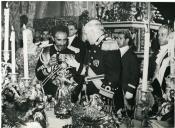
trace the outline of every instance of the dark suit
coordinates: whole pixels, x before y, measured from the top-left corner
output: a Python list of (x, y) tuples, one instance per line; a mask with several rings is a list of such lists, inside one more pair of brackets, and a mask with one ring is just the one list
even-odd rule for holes
[[(44, 48), (42, 53), (37, 63), (35, 71), (37, 79), (41, 81), (45, 80), (50, 73), (55, 70), (56, 70), (56, 69), (61, 62), (58, 61), (58, 63), (56, 65), (52, 66), (52, 70), (50, 71), (49, 72), (46, 66), (44, 61), (49, 61), (50, 57), (56, 54), (57, 57), (59, 57), (59, 55), (64, 54), (74, 54), (74, 52), (68, 49), (67, 48), (61, 51), (57, 51), (54, 46), (53, 44), (52, 46)], [(46, 94), (49, 94), (54, 96), (57, 90), (57, 87), (59, 87), (55, 85), (51, 82), (55, 79), (56, 75), (57, 74), (53, 75), (43, 87)], [(45, 72), (49, 74), (48, 75), (45, 75)], [(42, 58), (45, 57), (45, 59)], [(46, 57), (49, 56), (48, 58)]]
[(72, 46), (79, 49), (80, 51), (80, 52), (75, 54), (76, 60), (80, 63), (81, 63), (85, 60), (84, 59), (86, 53), (86, 49), (85, 45), (83, 41), (80, 40), (82, 39), (79, 39), (76, 35), (71, 44), (71, 46)]

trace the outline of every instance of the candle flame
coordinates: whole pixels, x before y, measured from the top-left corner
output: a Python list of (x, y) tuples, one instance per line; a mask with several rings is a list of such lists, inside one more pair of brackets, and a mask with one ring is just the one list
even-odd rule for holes
[(13, 32), (14, 30), (14, 28), (12, 24), (11, 29)]
[(8, 2), (6, 2), (6, 8), (8, 8)]
[(23, 29), (26, 29), (26, 25), (24, 23), (23, 25)]

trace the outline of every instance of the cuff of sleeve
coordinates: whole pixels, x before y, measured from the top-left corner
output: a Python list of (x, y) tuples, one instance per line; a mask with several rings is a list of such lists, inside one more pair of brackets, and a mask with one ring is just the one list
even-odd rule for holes
[(135, 92), (136, 88), (134, 85), (130, 84), (128, 84), (128, 86), (127, 91), (133, 94)]
[(112, 99), (114, 95), (114, 93), (111, 88), (112, 87), (108, 86), (102, 85), (100, 89), (99, 93), (104, 96)]

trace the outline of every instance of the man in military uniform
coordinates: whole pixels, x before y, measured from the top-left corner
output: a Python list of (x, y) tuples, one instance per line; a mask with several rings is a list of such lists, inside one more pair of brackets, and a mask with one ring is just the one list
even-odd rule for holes
[(128, 116), (130, 116), (131, 117), (133, 113), (135, 101), (135, 98), (137, 87), (139, 83), (139, 75), (140, 71), (138, 61), (137, 55), (135, 54), (133, 50), (134, 44), (132, 40), (130, 31), (128, 30), (124, 31), (120, 31), (118, 34), (117, 42), (120, 48), (121, 55), (122, 59), (122, 71), (121, 82), (123, 91), (125, 96), (124, 95), (125, 101), (125, 105), (127, 110)]
[[(42, 85), (46, 94), (54, 96), (56, 92), (58, 87), (55, 80), (56, 76), (57, 75), (55, 71), (60, 67), (59, 66), (59, 65), (64, 64), (64, 57), (67, 55), (75, 55), (73, 54), (75, 53), (67, 48), (68, 38), (67, 40), (68, 34), (68, 28), (64, 26), (58, 26), (54, 28), (52, 32), (54, 39), (54, 41), (53, 45), (47, 44), (50, 46), (46, 46), (43, 50), (40, 56), (35, 69), (37, 79), (43, 82), (44, 81), (47, 79), (49, 80), (43, 85)], [(55, 74), (53, 73), (55, 72)]]
[(104, 34), (104, 29), (101, 23), (97, 20), (90, 20), (84, 27), (83, 36), (85, 41), (86, 39), (90, 44), (91, 45), (87, 54), (86, 53), (85, 62), (83, 63), (78, 63), (75, 59), (71, 58), (67, 58), (67, 63), (76, 68), (79, 73), (85, 76), (86, 86), (86, 92), (88, 96), (95, 94), (101, 94), (102, 98), (108, 105), (112, 105), (113, 102), (110, 102), (114, 100), (116, 104), (116, 108), (117, 110), (123, 106), (123, 98), (120, 84), (121, 64), (121, 58), (119, 48), (116, 41), (113, 40), (108, 37)]

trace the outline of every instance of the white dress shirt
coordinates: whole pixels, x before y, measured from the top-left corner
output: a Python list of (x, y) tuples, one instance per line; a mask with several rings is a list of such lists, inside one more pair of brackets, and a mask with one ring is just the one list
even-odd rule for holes
[(71, 45), (73, 41), (76, 36), (77, 35), (72, 35), (74, 36), (68, 37), (69, 41), (68, 42), (68, 46), (72, 46)]
[(129, 46), (125, 46), (120, 48), (121, 56), (121, 57), (129, 50)]

